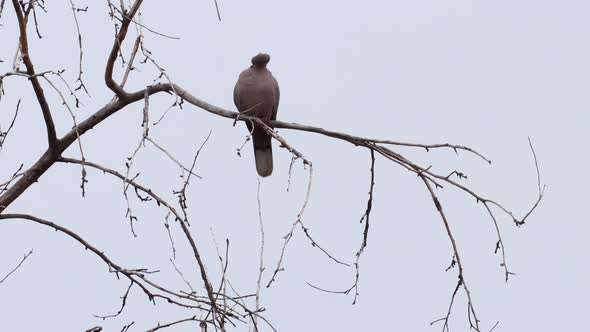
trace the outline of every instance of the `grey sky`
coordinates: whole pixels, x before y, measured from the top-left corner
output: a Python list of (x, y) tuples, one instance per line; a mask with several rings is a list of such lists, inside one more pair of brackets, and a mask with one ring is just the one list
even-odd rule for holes
[[(424, 143), (452, 143), (472, 146), (494, 161), (490, 165), (467, 153), (397, 149), (406, 156), (444, 174), (458, 168), (469, 176), (466, 184), (522, 215), (536, 199), (536, 172), (526, 137), (533, 139), (547, 192), (544, 201), (521, 229), (504, 216), (500, 218), (510, 271), (517, 273), (506, 285), (498, 255), (494, 255), (495, 231), (483, 207), (462, 193), (452, 189), (438, 190), (463, 256), (465, 272), (482, 325), (486, 331), (499, 321), (496, 331), (533, 331), (580, 330), (586, 323), (590, 295), (589, 234), (587, 206), (589, 179), (580, 173), (589, 162), (590, 50), (587, 40), (590, 29), (588, 1), (245, 1), (219, 0), (223, 22), (217, 22), (213, 1), (144, 1), (142, 23), (157, 31), (182, 38), (174, 41), (146, 32), (146, 45), (173, 80), (196, 96), (218, 106), (233, 110), (232, 91), (238, 73), (249, 65), (250, 56), (264, 50), (272, 55), (269, 67), (281, 85), (280, 119), (366, 136)], [(335, 291), (351, 286), (355, 270), (336, 265), (311, 246), (300, 230), (296, 231), (277, 282), (261, 296), (267, 315), (280, 331), (347, 331), (370, 330), (438, 331), (442, 326), (429, 327), (429, 322), (444, 315), (456, 282), (456, 270), (444, 272), (452, 257), (449, 241), (431, 200), (418, 177), (378, 157), (374, 205), (368, 247), (362, 257), (358, 304), (351, 306), (352, 296), (324, 294), (306, 286), (306, 281)], [(116, 279), (97, 258), (61, 234), (23, 221), (2, 221), (0, 236), (0, 277), (12, 268), (29, 248), (35, 252), (18, 272), (0, 286), (0, 320), (5, 331), (80, 331), (98, 324), (113, 332), (135, 319), (135, 332), (189, 314), (163, 304), (152, 306), (136, 287), (122, 317), (104, 322), (91, 316), (116, 312), (127, 283)], [(186, 104), (183, 110), (173, 109), (150, 134), (187, 165), (210, 129), (212, 134), (195, 167), (204, 179), (190, 183), (189, 204), (193, 231), (216, 284), (220, 274), (211, 228), (220, 245), (230, 238), (229, 277), (242, 294), (255, 292), (259, 239), (256, 198), (257, 178), (250, 144), (239, 159), (235, 151), (245, 139), (246, 128)], [(7, 210), (13, 212), (30, 213), (73, 229), (123, 265), (163, 270), (153, 278), (184, 287), (168, 261), (171, 251), (163, 224), (166, 211), (134, 200), (138, 238), (130, 235), (120, 181), (90, 170), (85, 200), (80, 197), (80, 168), (69, 165), (56, 165)], [(339, 258), (352, 263), (363, 231), (358, 221), (365, 209), (369, 180), (369, 151), (316, 134), (283, 130), (279, 133), (314, 163), (313, 190), (304, 221), (318, 242)], [(302, 205), (308, 174), (298, 162), (294, 168), (290, 193), (286, 192), (290, 154), (274, 145), (275, 171), (270, 178), (262, 180), (261, 193), (266, 239), (266, 281), (276, 264), (282, 240)], [(5, 80), (6, 95), (0, 103), (0, 123), (5, 129), (19, 97), (23, 99), (17, 124), (0, 155), (0, 183), (22, 163), (29, 166), (45, 148), (45, 133), (39, 109), (26, 79), (14, 78)], [(78, 1), (90, 11), (79, 14), (84, 40), (85, 80), (93, 98), (83, 98), (86, 107), (75, 112), (82, 120), (113, 97), (102, 77), (113, 34), (105, 1)], [(31, 56), (38, 71), (65, 68), (68, 79), (75, 81), (78, 55), (75, 28), (68, 1), (46, 2), (49, 13), (38, 15), (43, 39), (37, 40), (30, 28)], [(121, 171), (141, 137), (141, 103), (135, 103), (82, 137), (87, 159)], [(172, 191), (181, 185), (177, 167), (151, 146), (138, 155), (135, 171), (142, 171), (139, 179), (174, 202)], [(9, 71), (17, 42), (15, 14), (7, 2), (0, 24), (0, 72)], [(197, 290), (203, 291), (195, 265), (176, 227), (171, 227), (179, 249), (178, 265)], [(465, 297), (460, 291), (451, 320), (451, 331), (467, 331)], [(55, 94), (49, 93), (59, 134), (71, 129), (71, 120)], [(129, 88), (143, 88), (157, 73), (146, 65), (130, 79)], [(152, 120), (159, 118), (174, 99), (161, 94), (151, 99)], [(134, 37), (131, 33), (125, 44), (128, 51)], [(79, 156), (73, 147), (65, 155)]]

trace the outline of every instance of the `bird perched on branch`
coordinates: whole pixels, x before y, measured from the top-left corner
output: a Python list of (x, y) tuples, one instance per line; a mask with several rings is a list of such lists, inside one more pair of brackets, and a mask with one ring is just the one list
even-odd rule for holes
[[(261, 119), (266, 125), (270, 125), (270, 120), (276, 120), (280, 94), (278, 83), (272, 74), (266, 67), (271, 58), (268, 54), (261, 53), (251, 58), (252, 65), (247, 69), (241, 72), (234, 89), (234, 102), (239, 112), (245, 115), (256, 117)], [(272, 147), (271, 142), (272, 138), (262, 126), (258, 125), (254, 122), (246, 121), (247, 128), (252, 134), (257, 173), (264, 178), (272, 173), (273, 167)]]

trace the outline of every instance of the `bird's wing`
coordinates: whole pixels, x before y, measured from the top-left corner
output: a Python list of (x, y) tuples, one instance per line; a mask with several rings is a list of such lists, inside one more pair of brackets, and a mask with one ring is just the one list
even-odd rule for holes
[(240, 100), (240, 77), (236, 83), (234, 87), (233, 95), (234, 103), (238, 110), (239, 111), (241, 111)]
[(273, 107), (272, 115), (271, 116), (271, 120), (276, 120), (278, 109), (280, 97), (280, 91), (278, 83), (274, 76), (271, 76), (273, 81), (274, 81), (275, 99)]

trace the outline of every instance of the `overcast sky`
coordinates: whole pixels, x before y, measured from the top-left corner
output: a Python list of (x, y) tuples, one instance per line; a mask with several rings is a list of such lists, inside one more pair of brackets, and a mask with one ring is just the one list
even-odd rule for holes
[[(574, 331), (587, 325), (590, 293), (588, 190), (590, 183), (583, 169), (589, 164), (590, 48), (588, 43), (590, 2), (569, 0), (463, 1), (321, 1), (219, 0), (222, 21), (218, 22), (213, 1), (143, 1), (142, 23), (179, 41), (146, 32), (145, 43), (172, 80), (199, 98), (226, 109), (233, 109), (232, 90), (239, 72), (249, 66), (251, 57), (262, 50), (272, 56), (269, 66), (282, 88), (278, 119), (371, 137), (422, 143), (453, 143), (471, 146), (493, 160), (491, 165), (465, 152), (395, 149), (409, 158), (442, 174), (458, 169), (469, 176), (463, 182), (486, 197), (494, 198), (521, 217), (537, 199), (537, 177), (527, 138), (532, 138), (547, 195), (525, 225), (518, 229), (507, 216), (498, 213), (509, 269), (517, 275), (505, 283), (500, 257), (494, 254), (496, 239), (494, 227), (483, 206), (462, 192), (448, 188), (437, 191), (456, 237), (476, 309), (484, 332), (500, 321), (495, 331)], [(445, 271), (453, 252), (441, 221), (420, 179), (383, 158), (377, 158), (373, 211), (367, 248), (360, 261), (359, 299), (352, 306), (353, 296), (326, 294), (309, 287), (306, 282), (337, 291), (348, 288), (354, 281), (354, 270), (331, 262), (297, 230), (290, 244), (277, 282), (261, 293), (266, 315), (280, 331), (353, 331), (368, 330), (439, 331), (443, 326), (428, 323), (445, 315), (458, 271)], [(81, 331), (100, 324), (107, 331), (119, 331), (123, 325), (135, 320), (134, 332), (192, 314), (160, 303), (154, 307), (136, 287), (122, 316), (105, 322), (92, 316), (117, 312), (127, 281), (117, 279), (98, 258), (62, 234), (26, 221), (13, 220), (0, 222), (0, 277), (6, 275), (30, 248), (35, 252), (0, 288), (0, 320), (5, 331)], [(188, 193), (192, 230), (216, 286), (221, 276), (212, 232), (223, 251), (226, 237), (230, 242), (228, 275), (243, 295), (255, 292), (260, 240), (257, 206), (257, 178), (251, 147), (247, 144), (240, 158), (236, 153), (247, 133), (246, 128), (187, 104), (171, 110), (149, 134), (186, 165), (211, 130), (211, 138), (200, 154), (195, 171), (204, 179), (192, 181)], [(121, 181), (89, 169), (86, 199), (80, 197), (80, 167), (57, 164), (6, 210), (13, 213), (30, 213), (72, 229), (124, 267), (162, 270), (152, 278), (180, 289), (186, 287), (169, 262), (172, 250), (164, 226), (165, 209), (133, 199), (138, 239), (130, 233)], [(347, 143), (311, 133), (280, 130), (281, 135), (313, 162), (313, 184), (309, 205), (303, 219), (317, 241), (335, 256), (351, 264), (362, 240), (362, 225), (358, 222), (365, 210), (369, 183), (370, 152)], [(266, 240), (264, 281), (268, 281), (276, 265), (283, 240), (304, 201), (308, 172), (297, 161), (287, 193), (290, 154), (274, 144), (274, 175), (261, 180), (261, 201)], [(16, 125), (0, 155), (0, 183), (9, 178), (21, 162), (30, 167), (47, 146), (40, 110), (28, 81), (21, 78), (8, 78), (0, 105), (0, 125), (6, 129), (18, 99), (23, 99)], [(46, 1), (48, 13), (37, 12), (42, 37), (39, 41), (29, 25), (30, 52), (37, 71), (64, 69), (70, 83), (77, 77), (78, 55), (75, 27), (68, 1)], [(85, 81), (92, 97), (82, 97), (85, 107), (75, 111), (79, 120), (87, 117), (113, 98), (103, 81), (104, 67), (114, 36), (105, 1), (74, 1), (89, 11), (79, 15), (84, 47)], [(121, 171), (141, 138), (142, 103), (133, 104), (83, 136), (86, 159)], [(173, 191), (181, 187), (178, 166), (150, 145), (140, 151), (132, 171), (141, 173), (139, 180), (174, 203)], [(18, 37), (13, 7), (7, 1), (0, 23), (0, 73), (10, 71)], [(177, 225), (171, 227), (178, 246), (177, 264), (196, 291), (204, 293), (197, 269)], [(73, 124), (56, 95), (46, 86), (59, 134), (63, 135)], [(465, 294), (459, 291), (450, 324), (451, 331), (467, 331)], [(129, 89), (143, 88), (158, 75), (146, 64), (130, 77)], [(151, 99), (151, 119), (157, 120), (175, 99), (160, 94)], [(128, 53), (134, 38), (134, 27), (124, 45)], [(64, 155), (78, 158), (78, 151), (72, 147)], [(169, 331), (185, 331), (195, 327), (188, 324)], [(122, 75), (121, 65), (116, 65), (116, 78)]]

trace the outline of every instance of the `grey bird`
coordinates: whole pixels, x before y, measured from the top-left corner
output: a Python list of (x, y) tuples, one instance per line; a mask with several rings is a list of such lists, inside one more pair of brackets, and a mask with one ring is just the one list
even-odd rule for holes
[[(266, 67), (271, 57), (267, 54), (261, 53), (251, 58), (252, 65), (247, 69), (241, 72), (234, 88), (234, 102), (239, 112), (245, 115), (257, 117), (261, 119), (265, 124), (269, 125), (271, 120), (276, 120), (280, 96), (279, 84), (272, 74)], [(252, 134), (257, 173), (264, 178), (272, 174), (273, 167), (272, 146), (271, 142), (272, 138), (261, 126), (246, 120), (247, 128)]]

